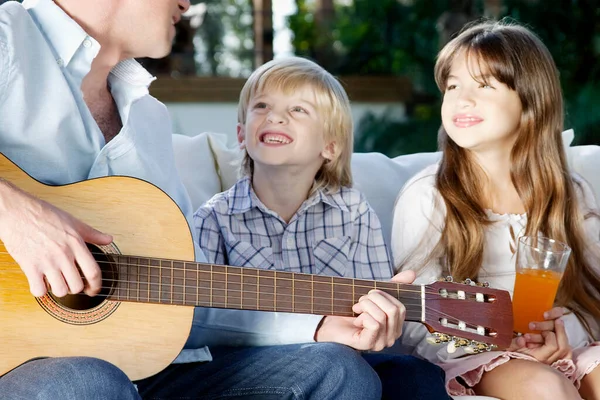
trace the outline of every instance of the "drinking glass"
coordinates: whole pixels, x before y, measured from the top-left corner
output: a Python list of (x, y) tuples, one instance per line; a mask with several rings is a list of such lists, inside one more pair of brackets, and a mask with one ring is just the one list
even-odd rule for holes
[(528, 328), (531, 321), (544, 321), (543, 313), (552, 309), (560, 281), (566, 267), (571, 251), (570, 247), (564, 243), (545, 237), (521, 236), (518, 241), (516, 265), (516, 276), (512, 303), (513, 301), (514, 331), (522, 333), (536, 332)]

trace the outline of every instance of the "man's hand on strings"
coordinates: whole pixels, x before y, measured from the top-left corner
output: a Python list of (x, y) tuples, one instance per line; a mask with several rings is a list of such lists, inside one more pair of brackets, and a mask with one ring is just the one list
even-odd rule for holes
[(31, 293), (38, 298), (47, 292), (49, 286), (54, 295), (61, 297), (69, 293), (75, 294), (83, 291), (90, 296), (100, 292), (102, 281), (100, 268), (86, 246), (86, 242), (101, 245), (106, 245), (112, 242), (112, 237), (96, 230), (48, 203), (40, 200), (4, 181), (0, 181), (0, 237), (7, 251), (19, 265), (28, 279)]
[[(373, 350), (378, 351), (393, 345), (401, 335), (406, 312), (404, 305), (396, 298), (380, 290), (374, 289), (360, 299), (352, 308), (357, 317), (350, 317), (328, 316), (324, 318), (315, 335), (315, 341), (320, 342), (336, 342), (350, 346), (358, 350)], [(403, 271), (392, 278), (392, 282), (410, 284), (415, 280), (415, 271)]]

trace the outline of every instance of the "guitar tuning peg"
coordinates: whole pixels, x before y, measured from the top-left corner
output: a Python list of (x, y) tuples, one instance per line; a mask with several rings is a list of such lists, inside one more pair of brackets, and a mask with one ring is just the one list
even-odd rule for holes
[(490, 285), (488, 281), (484, 281), (482, 284), (482, 286), (487, 288), (487, 287), (491, 286)]
[(427, 342), (432, 345), (441, 343), (440, 339), (434, 336), (428, 336), (426, 339)]
[(469, 346), (465, 346), (464, 349), (465, 353), (470, 354), (477, 354), (478, 352), (478, 350), (472, 346), (470, 344)]
[(452, 341), (448, 342), (447, 347), (447, 351), (449, 354), (453, 354), (456, 350), (457, 348), (456, 343), (453, 339)]
[(446, 276), (445, 281), (448, 282), (453, 282), (453, 277), (451, 275), (447, 275), (449, 276)]
[(472, 285), (473, 283), (473, 281), (469, 278), (468, 278), (464, 280), (463, 283), (464, 284), (468, 285)]

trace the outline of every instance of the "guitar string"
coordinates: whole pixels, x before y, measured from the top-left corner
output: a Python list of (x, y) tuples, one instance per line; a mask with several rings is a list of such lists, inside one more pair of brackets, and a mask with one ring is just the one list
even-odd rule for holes
[[(296, 283), (304, 283), (330, 285), (332, 284), (338, 287), (348, 287), (398, 291), (408, 293), (414, 293), (420, 296), (422, 292), (421, 289), (403, 289), (399, 287), (392, 287), (365, 285), (358, 283), (344, 283), (328, 281), (314, 281), (312, 277), (317, 277), (320, 279), (341, 279), (362, 282), (373, 282), (373, 285), (402, 285), (407, 286), (411, 285), (387, 281), (373, 281), (365, 279), (340, 277), (328, 277), (321, 275), (317, 275), (285, 271), (278, 271), (258, 269), (246, 269), (243, 267), (233, 267), (217, 265), (211, 265), (211, 267), (224, 268), (233, 268), (248, 272), (251, 271), (257, 271), (256, 275), (223, 271), (194, 270), (182, 268), (174, 268), (167, 266), (157, 266), (141, 264), (129, 264), (121, 263), (120, 266), (133, 267), (142, 267), (151, 270), (184, 271), (184, 273), (200, 275), (202, 273), (216, 275), (222, 275), (226, 277), (256, 278), (265, 279), (270, 279), (282, 281), (292, 281)], [(145, 277), (165, 279), (171, 279), (171, 276), (157, 275), (138, 275)], [(429, 291), (426, 289), (425, 294), (429, 294), (446, 298), (446, 296), (441, 294), (437, 291)], [(187, 280), (194, 279), (187, 276), (173, 276), (172, 279)], [(0, 265), (19, 266), (17, 262), (0, 262)], [(269, 272), (275, 274), (270, 276), (260, 275), (260, 272)], [(100, 261), (99, 264), (115, 264), (112, 262), (104, 261)], [(468, 285), (464, 285), (465, 288), (477, 288), (479, 287)], [(278, 275), (289, 274), (293, 275), (292, 278)], [(140, 281), (128, 281), (132, 283), (149, 283)], [(163, 283), (157, 283), (155, 284), (170, 285)], [(227, 282), (225, 280), (217, 282)], [(422, 285), (412, 285), (419, 287)], [(232, 283), (241, 283), (239, 282), (229, 282)], [(306, 277), (306, 280), (300, 279)], [(245, 281), (244, 284), (250, 284)]]
[[(172, 304), (184, 304), (183, 292), (174, 295), (182, 295), (181, 299), (172, 298), (172, 292), (167, 292), (165, 298), (157, 296), (152, 297), (128, 295), (124, 294), (99, 294), (94, 297), (114, 298), (118, 301), (136, 300), (141, 301), (142, 297), (148, 299), (148, 301), (167, 302), (167, 298), (171, 297), (168, 301)], [(285, 296), (294, 298), (294, 303), (311, 307), (315, 306), (314, 301), (309, 301), (305, 303), (301, 303), (303, 298), (313, 300), (325, 300), (329, 305), (332, 299), (331, 296), (327, 297), (323, 297), (295, 294), (278, 294), (277, 296)], [(212, 288), (213, 293), (212, 297), (217, 297), (225, 299), (221, 302), (212, 300), (212, 305), (219, 304), (228, 304), (232, 303), (236, 300), (243, 301), (243, 297), (232, 296), (228, 295), (215, 295), (214, 291), (223, 290), (221, 291), (232, 290), (237, 293), (239, 291), (235, 289), (216, 288)], [(349, 299), (336, 299), (336, 305), (346, 308), (354, 305), (356, 301)], [(256, 301), (261, 302), (260, 295), (266, 294), (276, 296), (272, 292), (245, 291), (244, 293), (257, 295)], [(426, 304), (425, 309), (430, 311), (434, 311), (439, 314), (448, 317), (458, 319), (450, 314), (445, 313)], [(422, 306), (422, 302), (412, 303), (403, 300), (402, 303), (406, 306)], [(189, 293), (185, 294), (198, 298), (199, 294)], [(72, 296), (88, 296), (83, 293), (77, 293)], [(137, 290), (134, 288), (119, 288), (122, 290)], [(416, 297), (414, 298), (408, 298), (405, 300), (422, 300)], [(165, 292), (150, 291), (150, 293), (161, 294)], [(439, 300), (451, 300), (448, 298), (436, 299)], [(13, 288), (6, 288), (6, 290), (18, 290)], [(102, 287), (106, 289), (110, 289), (113, 287)], [(271, 301), (262, 299), (262, 302)], [(425, 300), (433, 300), (426, 297)], [(317, 307), (324, 304), (316, 304)], [(277, 301), (274, 296), (273, 302)], [(144, 292), (149, 292), (145, 288)], [(204, 302), (211, 303), (210, 300)], [(248, 299), (253, 301), (255, 299)]]
[[(159, 300), (159, 294), (161, 300), (176, 296), (183, 296), (184, 294), (191, 296), (209, 296), (211, 294), (201, 293), (201, 290), (208, 290), (213, 292), (213, 296), (227, 297), (227, 302), (243, 298), (241, 297), (233, 296), (229, 293), (237, 294), (237, 292), (255, 296), (268, 295), (275, 296), (275, 292), (270, 292), (255, 290), (242, 290), (240, 283), (240, 289), (207, 287), (189, 286), (157, 283), (136, 281), (128, 281), (108, 279), (104, 279), (103, 282), (111, 282), (124, 283), (130, 285), (137, 285), (142, 284), (148, 286), (143, 288), (124, 286), (115, 288), (114, 286), (102, 286), (100, 290), (105, 289), (115, 289), (123, 292), (132, 290), (134, 294), (121, 293), (105, 294), (99, 294), (95, 297), (101, 296), (106, 297), (114, 296), (125, 297), (132, 300), (145, 298)], [(280, 298), (283, 296), (295, 299), (293, 300), (306, 298), (316, 300), (323, 300), (329, 303), (333, 298), (330, 296), (324, 297), (298, 294), (294, 292), (289, 294), (278, 293), (276, 297)], [(414, 306), (418, 306), (422, 305), (422, 299), (419, 295), (414, 297), (404, 297), (400, 299), (404, 305)], [(336, 304), (347, 302), (352, 305), (359, 300), (336, 298)], [(181, 292), (166, 291), (162, 290), (176, 288), (191, 288), (186, 293), (182, 290)], [(444, 297), (440, 298), (425, 296), (425, 300), (452, 300), (452, 298)], [(387, 289), (390, 291), (382, 290), (393, 296), (397, 290), (391, 289)], [(325, 290), (297, 289), (300, 290), (311, 290), (312, 293), (319, 292), (326, 292)], [(214, 294), (215, 291), (223, 291), (222, 295)], [(245, 283), (248, 285), (260, 287), (259, 285)], [(75, 295), (88, 296), (83, 293), (79, 293)], [(411, 300), (417, 300), (416, 304), (409, 302)], [(4, 290), (17, 290), (19, 289), (7, 288)], [(370, 289), (370, 287), (361, 287), (364, 289)], [(342, 294), (351, 295), (348, 292)], [(413, 292), (415, 295), (419, 292)], [(142, 292), (147, 295), (142, 295)], [(226, 283), (222, 281), (219, 283)]]
[[(296, 302), (297, 310), (293, 310), (290, 308), (270, 306), (264, 304), (260, 307), (262, 311), (294, 312), (298, 313), (309, 313), (308, 308), (313, 309), (315, 305), (307, 303), (303, 305), (307, 308), (305, 309), (300, 309), (303, 304)], [(463, 318), (457, 317), (426, 305), (426, 316), (443, 316), (450, 320), (450, 322), (459, 321), (464, 321)], [(406, 308), (405, 319), (415, 321), (431, 323), (426, 317), (426, 321), (422, 321), (422, 311)], [(234, 304), (230, 301), (224, 301), (216, 302), (214, 301), (210, 304), (206, 303), (198, 306), (234, 309), (237, 308), (237, 304)], [(349, 309), (337, 303), (333, 309), (330, 308), (332, 314), (339, 316), (358, 316), (352, 311), (341, 311), (337, 308)], [(244, 309), (244, 304), (241, 302), (242, 298), (236, 298), (240, 300), (239, 308), (247, 310), (255, 310), (247, 305)], [(311, 312), (317, 314), (321, 314), (328, 315), (327, 310), (315, 310), (320, 312)], [(492, 336), (482, 335), (475, 332), (470, 332), (471, 334), (479, 336), (491, 337)], [(110, 295), (99, 295), (95, 297), (110, 297)], [(472, 327), (477, 326), (469, 322), (465, 322)], [(121, 299), (115, 299), (112, 301), (128, 301)], [(75, 295), (86, 296), (82, 292)], [(185, 305), (171, 302), (172, 305)], [(348, 304), (354, 304), (352, 301)], [(456, 328), (448, 327), (450, 328), (459, 330)], [(329, 297), (327, 300), (331, 300)]]

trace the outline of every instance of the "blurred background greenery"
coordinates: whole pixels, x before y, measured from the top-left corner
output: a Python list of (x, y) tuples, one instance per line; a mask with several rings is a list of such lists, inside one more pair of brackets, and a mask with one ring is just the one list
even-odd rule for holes
[[(360, 152), (377, 151), (392, 156), (402, 154), (436, 150), (439, 124), (440, 95), (433, 78), (433, 68), (438, 50), (468, 22), (482, 18), (499, 19), (507, 17), (527, 26), (537, 33), (549, 48), (560, 71), (565, 101), (566, 127), (576, 130), (576, 144), (600, 144), (600, 0), (308, 0), (295, 0), (295, 12), (288, 16), (286, 22), (291, 34), (292, 53), (314, 59), (338, 77), (361, 75), (392, 76), (407, 76), (412, 84), (412, 97), (406, 104), (406, 114), (400, 118), (392, 112), (381, 114), (367, 113), (357, 125), (355, 150)], [(240, 0), (196, 0), (195, 3), (204, 3), (207, 7), (205, 20), (199, 31), (215, 56), (205, 58), (215, 64), (213, 71), (219, 68), (219, 61), (234, 51), (242, 67), (238, 69), (243, 77), (252, 69), (252, 43), (244, 40), (252, 36), (252, 23), (240, 16), (251, 11), (260, 2)], [(227, 25), (235, 27), (238, 38), (227, 52), (226, 38)]]
[[(355, 129), (355, 150), (360, 152), (377, 151), (389, 156), (435, 150), (439, 125), (440, 95), (433, 79), (433, 68), (438, 50), (468, 22), (484, 17), (496, 20), (507, 17), (527, 26), (540, 36), (551, 52), (560, 72), (565, 101), (566, 127), (576, 129), (576, 144), (600, 144), (600, 0), (193, 0), (189, 16), (179, 23), (172, 54), (162, 60), (141, 60), (152, 73), (178, 78), (188, 76), (237, 77), (240, 86), (256, 65), (272, 56), (275, 42), (275, 56), (294, 54), (311, 58), (340, 78), (356, 76), (407, 77), (410, 83), (410, 98), (404, 101), (405, 112), (401, 115), (392, 107), (389, 112), (368, 113), (362, 116)], [(261, 30), (256, 29), (256, 19), (266, 17)], [(289, 12), (281, 17), (281, 9), (285, 4)], [(203, 80), (198, 86), (211, 87)], [(285, 51), (276, 51), (283, 44)]]
[(600, 144), (600, 2), (596, 0), (507, 0), (501, 1), (403, 0), (356, 0), (349, 2), (335, 2), (331, 20), (326, 28), (331, 34), (325, 34), (314, 18), (314, 2), (307, 0), (297, 0), (298, 12), (289, 17), (289, 25), (294, 33), (293, 45), (297, 54), (310, 57), (318, 61), (336, 75), (363, 74), (388, 75), (402, 75), (410, 77), (413, 87), (413, 98), (407, 105), (407, 118), (399, 122), (390, 115), (376, 116), (372, 114), (363, 117), (356, 130), (356, 151), (377, 151), (392, 156), (436, 149), (436, 138), (439, 125), (440, 94), (433, 78), (433, 68), (438, 50), (467, 22), (481, 18), (498, 19), (508, 17), (526, 25), (539, 35), (550, 50), (560, 71), (566, 106), (566, 127), (576, 130), (576, 144)]

